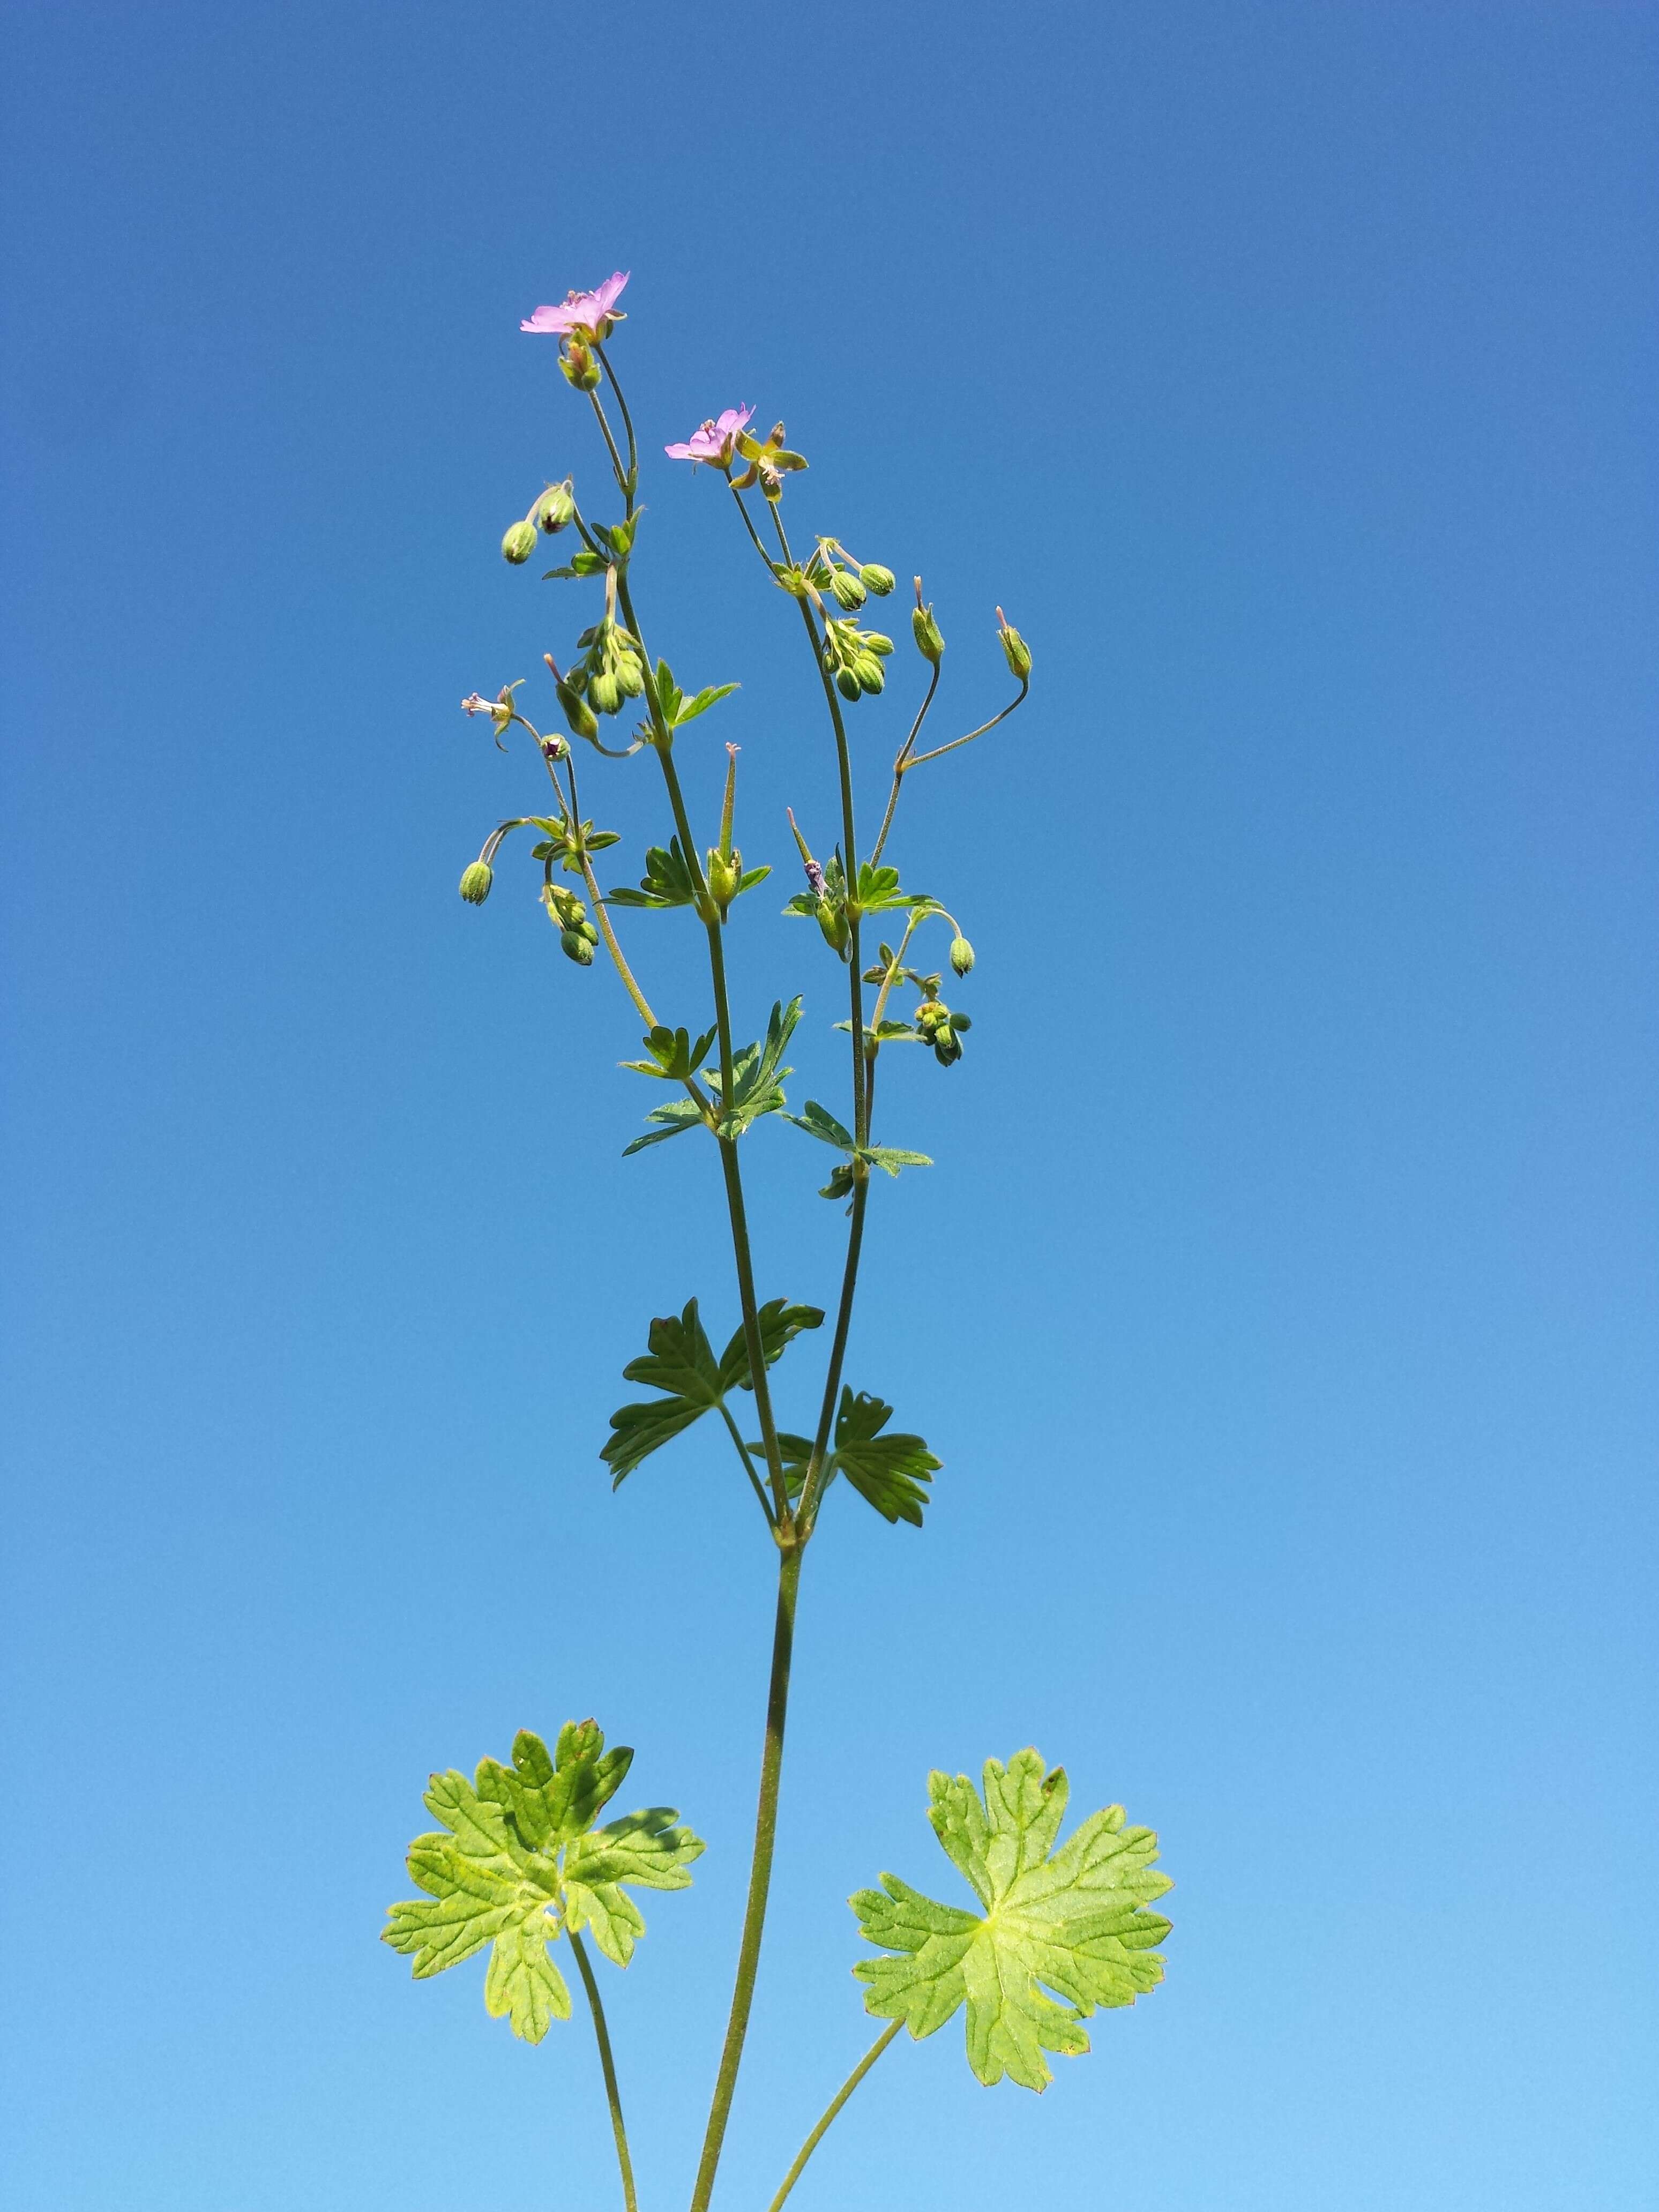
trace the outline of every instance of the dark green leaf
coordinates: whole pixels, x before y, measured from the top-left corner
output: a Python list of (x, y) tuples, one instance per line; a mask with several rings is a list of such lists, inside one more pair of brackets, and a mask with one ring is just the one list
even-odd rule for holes
[(721, 1120), (722, 1133), (732, 1137), (740, 1136), (758, 1117), (784, 1110), (786, 1102), (781, 1079), (793, 1071), (780, 1065), (781, 1055), (799, 1021), (802, 1002), (799, 995), (787, 1005), (775, 1003), (764, 1042), (745, 1047), (733, 1060), (732, 1097), (725, 1102)]
[(667, 1101), (646, 1116), (647, 1121), (662, 1125), (624, 1147), (623, 1157), (628, 1157), (641, 1150), (703, 1124), (703, 1115), (690, 1098)]
[(650, 848), (646, 856), (646, 873), (637, 891), (622, 887), (610, 891), (607, 902), (615, 905), (661, 909), (695, 903), (696, 894), (696, 882), (678, 836), (674, 836), (668, 848)]
[[(823, 1309), (789, 1304), (781, 1298), (769, 1301), (759, 1309), (757, 1317), (765, 1364), (769, 1369), (776, 1363), (787, 1344), (801, 1331), (820, 1328), (824, 1317)], [(745, 1333), (740, 1325), (726, 1346), (719, 1364), (722, 1389), (753, 1388)]]
[(854, 1135), (826, 1109), (817, 1102), (809, 1099), (801, 1115), (786, 1115), (785, 1118), (809, 1134), (851, 1154), (854, 1148)]
[(874, 1396), (843, 1388), (836, 1419), (832, 1472), (841, 1472), (867, 1502), (891, 1523), (902, 1519), (920, 1527), (928, 1493), (925, 1486), (942, 1465), (919, 1436), (904, 1432), (882, 1433), (893, 1409)]

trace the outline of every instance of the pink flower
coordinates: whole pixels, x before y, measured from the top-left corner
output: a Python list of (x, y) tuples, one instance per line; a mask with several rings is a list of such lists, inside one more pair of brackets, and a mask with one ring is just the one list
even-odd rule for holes
[(629, 281), (629, 272), (617, 271), (591, 292), (569, 292), (563, 302), (555, 305), (544, 304), (537, 307), (530, 319), (521, 321), (522, 332), (564, 335), (579, 333), (589, 339), (608, 336), (611, 323), (623, 319), (615, 313), (615, 303)]
[(726, 468), (732, 459), (736, 440), (755, 414), (753, 406), (725, 409), (717, 419), (705, 421), (688, 441), (670, 444), (664, 449), (669, 457)]

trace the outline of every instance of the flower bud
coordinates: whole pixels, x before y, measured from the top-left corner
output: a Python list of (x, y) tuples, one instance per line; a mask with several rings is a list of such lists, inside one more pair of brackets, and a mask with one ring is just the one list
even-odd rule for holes
[(1000, 639), (1012, 674), (1023, 684), (1029, 678), (1032, 665), (1030, 652), (1021, 635), (1007, 623), (1000, 606), (996, 611)]
[(536, 544), (536, 528), (530, 521), (522, 520), (511, 526), (503, 536), (501, 547), (502, 556), (509, 564), (520, 565), (527, 561)]
[(894, 590), (896, 580), (891, 571), (878, 564), (863, 564), (859, 570), (860, 580), (867, 591), (879, 596), (885, 596)]
[(536, 520), (542, 532), (550, 536), (557, 533), (571, 522), (574, 514), (574, 504), (568, 482), (562, 484), (550, 486), (544, 494), (536, 509)]
[(845, 610), (853, 611), (864, 604), (866, 595), (866, 588), (860, 578), (842, 570), (837, 569), (830, 573), (830, 588), (839, 605)]
[(966, 976), (974, 966), (975, 956), (971, 945), (963, 936), (957, 934), (952, 939), (949, 951), (950, 964), (957, 976)]
[(618, 711), (622, 696), (618, 678), (608, 671), (602, 670), (591, 677), (588, 684), (588, 696), (592, 708), (597, 714), (613, 714)]
[(860, 653), (855, 659), (853, 671), (856, 682), (862, 690), (873, 695), (881, 692), (884, 686), (884, 672), (880, 659), (873, 653)]
[(493, 883), (493, 871), (489, 865), (481, 860), (471, 863), (464, 872), (459, 883), (459, 894), (463, 900), (475, 905), (482, 905), (489, 896)]
[(861, 695), (862, 688), (858, 677), (850, 667), (842, 667), (836, 670), (834, 679), (836, 688), (846, 699), (855, 702)]
[(595, 940), (577, 929), (569, 928), (561, 932), (561, 948), (570, 959), (585, 967), (592, 964), (595, 950)]
[(568, 726), (574, 735), (590, 739), (597, 736), (599, 721), (586, 702), (568, 681), (560, 681), (556, 686), (556, 694)]

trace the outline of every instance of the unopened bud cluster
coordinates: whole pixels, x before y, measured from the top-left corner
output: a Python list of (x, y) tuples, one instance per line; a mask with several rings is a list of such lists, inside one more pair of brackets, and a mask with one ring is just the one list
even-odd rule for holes
[(826, 617), (823, 661), (843, 697), (854, 702), (863, 694), (878, 694), (884, 688), (886, 675), (882, 662), (893, 651), (891, 640), (878, 632), (861, 632), (852, 620)]
[(575, 891), (565, 887), (550, 883), (544, 885), (541, 895), (551, 921), (561, 932), (561, 946), (567, 957), (585, 968), (592, 964), (599, 941), (599, 932), (588, 917), (586, 902)]
[(929, 1045), (940, 1066), (951, 1066), (963, 1056), (962, 1033), (972, 1026), (968, 1016), (954, 1012), (932, 992), (917, 1008), (913, 1019), (921, 1041)]

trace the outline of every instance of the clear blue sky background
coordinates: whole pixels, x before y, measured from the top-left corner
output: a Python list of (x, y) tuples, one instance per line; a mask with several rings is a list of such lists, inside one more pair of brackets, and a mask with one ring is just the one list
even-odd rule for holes
[[(809, 1560), (772, 1948), (720, 2203), (758, 2205), (866, 2039), (845, 1897), (884, 1867), (953, 1893), (923, 1816), (925, 1775), (1031, 1743), (1065, 1760), (1082, 1810), (1117, 1797), (1164, 1837), (1176, 1922), (1168, 1982), (1037, 2099), (969, 2075), (958, 2028), (901, 2045), (825, 2147), (800, 2210), (1115, 2200), (1162, 2212), (1601, 2212), (1656, 2202), (1653, 1701), (1656, 13), (1650, 6), (911, 4), (709, 15), (687, 8), (329, 4), (12, 5), (5, 24), (6, 1735), (9, 2116), (0, 2182), (13, 2212), (419, 2212), (476, 2201), (604, 2207), (616, 2197), (580, 2023), (520, 2047), (483, 2012), (478, 1968), (416, 1987), (376, 1938), (429, 1770), (590, 1711), (640, 1751), (629, 1798), (685, 1809), (710, 1849), (687, 1897), (659, 1900), (614, 2020), (648, 2210), (684, 2202), (724, 2012), (752, 1804), (771, 1570), (747, 1492), (699, 1435), (611, 1496), (596, 1455), (647, 1317), (700, 1292), (720, 1328), (735, 1318), (712, 1161), (690, 1146), (618, 1158), (648, 1101), (615, 1064), (638, 1029), (607, 978), (556, 955), (526, 855), (483, 914), (453, 884), (482, 833), (532, 799), (534, 766), (456, 710), (465, 691), (527, 675), (569, 643), (574, 589), (507, 569), (501, 530), (549, 476), (598, 486), (584, 411), (520, 316), (619, 266), (633, 270), (617, 344), (647, 440), (741, 398), (787, 419), (813, 471), (791, 487), (796, 526), (922, 570), (951, 642), (942, 720), (974, 720), (1005, 691), (989, 617), (1000, 599), (1039, 665), (1026, 714), (994, 739), (916, 779), (899, 856), (957, 908), (980, 951), (965, 1062), (912, 1057), (888, 1081), (886, 1133), (939, 1164), (879, 1194), (850, 1375), (896, 1401), (948, 1462), (927, 1532), (890, 1531), (849, 1496)], [(721, 738), (741, 742), (742, 844), (781, 865), (734, 945), (743, 1025), (807, 988), (798, 1096), (838, 1081), (836, 973), (808, 932), (775, 917), (792, 887), (782, 807), (828, 842), (832, 782), (814, 684), (787, 606), (737, 539), (717, 485), (653, 465), (639, 575), (653, 644), (741, 696), (684, 747), (695, 803), (710, 817)], [(811, 1194), (824, 1162), (779, 1124), (750, 1141), (764, 1290), (824, 1301), (840, 1218)], [(637, 919), (629, 938), (666, 1004), (696, 1017), (696, 948), (680, 917)], [(649, 763), (587, 775), (601, 817), (638, 843), (665, 813)], [(854, 717), (869, 799), (918, 686), (902, 647), (890, 694)], [(792, 1354), (786, 1408), (799, 1422), (820, 1353)]]

